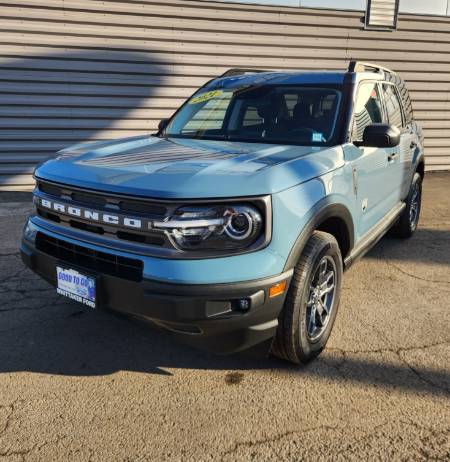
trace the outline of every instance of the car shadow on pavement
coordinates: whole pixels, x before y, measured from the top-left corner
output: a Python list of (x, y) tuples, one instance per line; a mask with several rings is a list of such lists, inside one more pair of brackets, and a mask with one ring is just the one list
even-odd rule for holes
[[(1, 330), (0, 353), (0, 373), (7, 373), (24, 371), (57, 375), (86, 376), (95, 376), (111, 374), (120, 371), (130, 371), (151, 374), (165, 375), (169, 378), (177, 373), (176, 369), (195, 369), (199, 370), (238, 371), (244, 378), (247, 370), (271, 371), (283, 375), (298, 376), (298, 380), (314, 378), (324, 381), (385, 388), (399, 391), (440, 395), (450, 395), (450, 371), (441, 369), (430, 369), (409, 364), (399, 352), (392, 352), (397, 361), (387, 362), (353, 356), (337, 350), (325, 351), (320, 358), (305, 366), (295, 366), (280, 360), (247, 353), (224, 356), (214, 355), (182, 344), (174, 340), (170, 334), (149, 327), (146, 323), (111, 313), (90, 311), (72, 303), (63, 301), (52, 308), (58, 310), (58, 314), (50, 317), (41, 309), (34, 322), (13, 329)], [(234, 383), (227, 374), (225, 378), (225, 383)]]
[[(180, 369), (223, 371), (226, 383), (232, 384), (240, 381), (228, 380), (230, 372), (237, 371), (245, 377), (246, 371), (259, 370), (305, 380), (317, 379), (325, 382), (367, 387), (382, 387), (388, 390), (443, 396), (450, 396), (450, 371), (446, 360), (433, 362), (438, 367), (430, 367), (418, 358), (428, 346), (406, 349), (367, 350), (353, 353), (331, 348), (325, 350), (319, 358), (306, 366), (294, 366), (274, 358), (261, 357), (256, 351), (226, 356), (218, 356), (181, 344), (168, 333), (151, 328), (148, 324), (109, 312), (93, 311), (57, 296), (53, 288), (23, 266), (17, 251), (13, 252), (2, 245), (0, 252), (0, 312), (0, 373), (27, 372), (71, 376), (99, 376), (128, 371), (167, 376), (168, 380)], [(395, 239), (386, 237), (369, 253), (369, 258), (378, 259), (404, 253), (409, 261), (421, 262), (423, 257), (422, 239), (435, 230), (419, 229), (418, 234), (406, 242), (406, 249)], [(442, 255), (442, 251), (428, 252), (428, 262), (436, 261), (445, 264), (448, 255)], [(426, 359), (433, 358), (434, 350), (428, 349)], [(435, 347), (449, 347), (444, 343)]]
[(414, 263), (443, 265), (444, 266), (450, 268), (450, 230), (446, 229), (429, 228), (421, 226), (416, 231), (414, 235), (411, 239), (401, 240), (389, 234), (382, 239), (364, 258), (376, 259), (385, 258)]

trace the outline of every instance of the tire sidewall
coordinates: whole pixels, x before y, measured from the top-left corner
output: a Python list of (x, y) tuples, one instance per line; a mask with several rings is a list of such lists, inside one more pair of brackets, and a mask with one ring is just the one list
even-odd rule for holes
[[(297, 316), (294, 320), (296, 331), (294, 334), (297, 353), (298, 357), (302, 360), (307, 360), (318, 355), (324, 348), (331, 333), (337, 313), (340, 299), (343, 271), (341, 254), (337, 243), (332, 241), (322, 243), (309, 258), (307, 273), (303, 281), (302, 288), (299, 292), (296, 302), (297, 306), (295, 311)], [(307, 310), (307, 302), (309, 298), (310, 286), (317, 267), (324, 256), (328, 256), (332, 257), (336, 266), (334, 304), (327, 326), (321, 336), (313, 342), (309, 340), (307, 332), (306, 320)]]

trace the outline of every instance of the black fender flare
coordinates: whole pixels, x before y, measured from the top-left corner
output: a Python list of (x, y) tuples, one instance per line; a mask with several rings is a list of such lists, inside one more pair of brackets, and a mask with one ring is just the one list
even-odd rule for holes
[[(347, 228), (349, 244), (348, 255), (354, 247), (354, 225), (352, 216), (349, 210), (345, 205), (338, 203), (332, 203), (330, 199), (326, 197), (321, 200), (311, 209), (312, 217), (303, 228), (297, 238), (290, 252), (284, 267), (284, 272), (294, 268), (307, 242), (315, 230), (326, 220), (330, 218), (339, 218), (344, 222)], [(342, 255), (342, 258), (345, 259), (346, 255)]]
[(413, 158), (414, 167), (413, 169), (413, 173), (417, 171), (420, 164), (424, 164), (423, 165), (425, 169), (425, 156), (423, 152), (424, 151), (419, 151), (418, 155)]

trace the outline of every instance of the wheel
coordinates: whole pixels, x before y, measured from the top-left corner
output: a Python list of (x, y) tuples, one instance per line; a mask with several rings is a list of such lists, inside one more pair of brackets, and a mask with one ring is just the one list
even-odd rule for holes
[(294, 274), (287, 294), (284, 306), (280, 314), (277, 332), (272, 347), (272, 353), (278, 357), (297, 364), (308, 362), (319, 354), (324, 348), (331, 332), (338, 309), (341, 290), (343, 267), (341, 253), (336, 239), (330, 234), (316, 230), (308, 241), (302, 254), (294, 270)]
[(394, 235), (401, 238), (410, 238), (414, 233), (417, 228), (420, 214), (422, 191), (422, 179), (419, 173), (416, 172), (413, 177), (408, 196), (406, 202), (406, 206), (399, 219), (393, 229)]

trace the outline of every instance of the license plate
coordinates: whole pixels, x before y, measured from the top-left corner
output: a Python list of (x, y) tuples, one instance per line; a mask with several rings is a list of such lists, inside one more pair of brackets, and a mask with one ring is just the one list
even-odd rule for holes
[(82, 274), (75, 270), (64, 268), (57, 266), (57, 293), (88, 306), (92, 308), (96, 308), (96, 282), (95, 278)]

